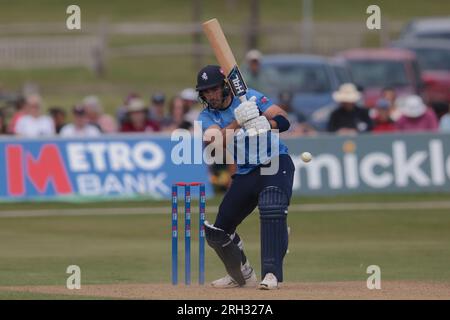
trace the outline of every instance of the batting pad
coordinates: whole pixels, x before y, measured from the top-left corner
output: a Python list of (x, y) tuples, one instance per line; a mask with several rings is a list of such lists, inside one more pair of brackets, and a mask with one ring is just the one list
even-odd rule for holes
[(266, 273), (273, 273), (279, 282), (283, 282), (283, 259), (286, 253), (288, 245), (287, 210), (289, 202), (287, 195), (283, 190), (277, 187), (270, 186), (265, 188), (261, 193), (259, 197), (259, 201), (258, 205), (260, 213), (261, 243), (261, 276), (263, 279)]

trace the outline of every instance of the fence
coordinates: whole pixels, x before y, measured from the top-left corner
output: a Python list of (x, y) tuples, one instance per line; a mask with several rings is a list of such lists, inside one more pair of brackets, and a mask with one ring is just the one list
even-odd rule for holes
[[(200, 35), (202, 32), (200, 23), (164, 23), (160, 22), (142, 23), (109, 23), (101, 21), (95, 24), (83, 24), (81, 31), (68, 31), (63, 24), (44, 23), (32, 25), (28, 24), (12, 24), (0, 26), (0, 67), (7, 68), (58, 67), (80, 66), (93, 68), (97, 73), (101, 74), (108, 58), (135, 56), (191, 55), (200, 64), (203, 57), (213, 53)], [(262, 43), (259, 49), (268, 53), (305, 51), (304, 40), (313, 39), (308, 52), (327, 55), (352, 47), (386, 45), (391, 37), (399, 32), (402, 26), (402, 22), (390, 22), (384, 19), (382, 29), (378, 31), (366, 29), (365, 21), (353, 22), (314, 22), (306, 28), (303, 23), (279, 23), (263, 24), (250, 28), (246, 25), (223, 25), (225, 32), (229, 38), (238, 39), (233, 48), (237, 57), (242, 57), (252, 43)], [(150, 43), (141, 43), (137, 42), (119, 46), (111, 45), (108, 40), (114, 37), (131, 38), (135, 36), (159, 37), (165, 41), (160, 40)], [(187, 37), (187, 41), (170, 43), (166, 41), (170, 36)], [(254, 41), (259, 38), (264, 41)]]
[(44, 67), (64, 67), (79, 66), (94, 67), (95, 56), (101, 49), (101, 42), (98, 37), (88, 36), (64, 37), (46, 37), (32, 38), (28, 37), (14, 38), (2, 38), (0, 42), (0, 67), (5, 68), (21, 68)]

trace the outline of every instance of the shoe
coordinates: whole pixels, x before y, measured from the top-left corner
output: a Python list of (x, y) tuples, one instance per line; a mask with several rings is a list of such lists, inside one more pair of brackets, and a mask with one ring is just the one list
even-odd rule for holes
[[(244, 278), (246, 281), (245, 285), (242, 287), (256, 287), (257, 283), (257, 277), (255, 271), (250, 265), (248, 260), (241, 268)], [(219, 279), (212, 282), (211, 285), (212, 286), (216, 288), (232, 288), (239, 287), (239, 284), (232, 278), (227, 274), (227, 275)]]
[(276, 277), (273, 273), (267, 273), (264, 278), (260, 283), (259, 285), (259, 289), (264, 290), (269, 290), (278, 289), (278, 281)]

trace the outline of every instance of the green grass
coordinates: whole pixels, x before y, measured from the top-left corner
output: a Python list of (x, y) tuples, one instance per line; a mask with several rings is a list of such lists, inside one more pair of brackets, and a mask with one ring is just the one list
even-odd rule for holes
[(104, 298), (96, 296), (85, 296), (65, 294), (54, 294), (36, 293), (26, 292), (4, 291), (0, 291), (0, 300), (104, 300), (106, 299), (111, 300), (111, 298)]
[[(66, 267), (74, 264), (80, 266), (83, 284), (146, 283), (168, 283), (170, 279), (170, 214), (143, 215), (4, 218), (0, 220), (0, 286), (35, 285), (53, 285), (64, 286), (67, 278)], [(288, 223), (291, 228), (290, 251), (285, 260), (285, 275), (287, 281), (358, 281), (367, 279), (366, 268), (370, 265), (380, 265), (383, 279), (390, 280), (417, 280), (450, 281), (450, 215), (448, 210), (433, 209), (426, 212), (416, 210), (410, 211), (406, 210), (326, 212), (289, 211)], [(260, 268), (259, 221), (257, 213), (253, 213), (237, 230), (245, 241), (246, 253), (258, 272)], [(206, 253), (207, 280), (211, 281), (224, 273), (224, 267), (209, 246)], [(308, 198), (307, 203), (359, 202), (381, 200), (373, 196), (335, 198)], [(410, 196), (391, 195), (384, 198), (385, 202), (399, 201), (445, 200), (445, 195)], [(101, 204), (105, 207), (123, 207), (125, 213), (128, 206), (169, 206), (164, 202), (117, 202)], [(197, 237), (195, 233), (193, 240), (192, 266), (194, 282), (197, 275)], [(74, 208), (74, 204), (44, 203), (32, 206), (37, 209), (50, 208)], [(0, 298), (23, 297), (18, 293), (0, 293)], [(88, 210), (88, 206), (97, 208), (100, 204), (76, 204), (77, 208)], [(31, 210), (30, 205), (20, 204), (16, 209)], [(208, 220), (214, 220), (214, 212), (207, 211)], [(196, 216), (194, 212), (193, 230), (198, 230)], [(219, 198), (209, 200), (208, 205), (217, 204)], [(180, 266), (183, 266), (183, 255), (180, 250)], [(1, 209), (9, 209), (9, 205), (2, 204)], [(184, 236), (181, 229), (180, 238)]]
[[(296, 196), (291, 199), (291, 204), (322, 204), (345, 203), (364, 203), (369, 202), (373, 203), (380, 202), (386, 203), (391, 202), (411, 202), (434, 201), (448, 201), (450, 198), (448, 193), (432, 193), (410, 194), (393, 193), (389, 194), (366, 194), (356, 195), (316, 196)], [(15, 201), (7, 202), (0, 202), (0, 210), (22, 210), (45, 209), (74, 209), (74, 206), (81, 209), (98, 208), (116, 208), (153, 207), (170, 206), (166, 200), (150, 200), (142, 198), (137, 200), (129, 201), (108, 199), (108, 201), (101, 202), (59, 201), (53, 201), (49, 202), (43, 201), (38, 203), (38, 205), (34, 202), (19, 202)], [(216, 206), (220, 204), (223, 194), (218, 194), (207, 200), (207, 206), (214, 205)], [(196, 199), (192, 199), (192, 207), (196, 206), (198, 202)]]
[[(170, 223), (168, 215), (144, 215), (94, 216), (59, 217), (0, 218), (0, 286), (33, 285), (64, 285), (68, 276), (65, 272), (68, 265), (80, 265), (82, 272), (82, 284), (170, 282)], [(317, 281), (366, 280), (366, 267), (373, 264), (381, 266), (382, 279), (450, 281), (450, 215), (448, 210), (430, 209), (425, 212), (414, 210), (323, 212), (289, 211), (289, 224), (291, 228), (290, 251), (285, 260), (285, 276), (287, 281)], [(0, 73), (0, 84), (4, 91), (18, 91), (25, 82), (34, 82), (39, 85), (47, 106), (58, 105), (69, 108), (88, 94), (98, 94), (107, 112), (112, 114), (129, 92), (139, 92), (146, 100), (154, 91), (164, 91), (170, 96), (182, 89), (194, 84), (196, 70), (191, 56), (108, 58), (106, 75), (99, 79), (87, 68), (4, 70)], [(191, 1), (179, 0), (159, 1), (113, 1), (109, 2), (78, 0), (82, 13), (82, 23), (97, 23), (102, 19), (111, 22), (191, 22)], [(392, 1), (350, 0), (342, 1), (314, 0), (314, 19), (318, 21), (360, 21), (363, 25), (367, 16), (365, 12), (368, 4), (380, 4), (383, 18), (404, 22), (418, 16), (438, 16), (450, 12), (450, 2), (442, 0), (414, 0)], [(16, 1), (0, 0), (0, 24), (42, 22), (58, 22), (65, 24), (67, 5), (74, 3), (68, 0)], [(293, 199), (294, 204), (363, 202), (412, 202), (448, 200), (448, 194), (429, 194), (413, 195), (392, 194), (328, 197), (302, 197)], [(140, 201), (132, 202), (111, 201), (102, 203), (1, 203), (0, 210), (58, 209), (121, 208), (163, 206), (168, 206), (168, 202)], [(202, 21), (216, 16), (223, 24), (235, 24), (244, 28), (249, 14), (247, 1), (203, 1)], [(301, 1), (283, 0), (279, 1), (261, 0), (261, 21), (263, 25), (280, 22), (299, 22), (301, 18)], [(254, 213), (237, 229), (245, 241), (246, 253), (259, 273), (259, 217)], [(111, 36), (108, 40), (111, 47), (157, 43), (191, 43), (189, 36)], [(76, 297), (68, 296), (0, 291), (0, 299), (71, 299)], [(224, 268), (212, 250), (207, 248), (206, 268), (208, 282), (224, 274)], [(228, 37), (238, 60), (242, 59), (244, 52), (244, 35)], [(375, 45), (379, 38), (372, 34), (363, 39), (365, 45)], [(193, 270), (197, 271), (196, 237), (193, 238)], [(267, 34), (260, 39), (264, 49), (271, 49)], [(208, 200), (207, 206), (218, 205), (220, 197)], [(209, 55), (203, 62), (210, 63), (215, 60)], [(208, 211), (208, 219), (213, 220), (215, 215)], [(180, 253), (180, 267), (184, 261)]]
[[(112, 1), (107, 3), (99, 0), (90, 1), (86, 0), (79, 0), (75, 3), (80, 6), (83, 21), (96, 22), (102, 17), (112, 22), (129, 21), (175, 21), (180, 22), (191, 21), (193, 1), (175, 0), (154, 0)], [(385, 14), (391, 18), (402, 19), (407, 19), (413, 16), (438, 15), (450, 11), (450, 4), (444, 0), (430, 0), (425, 3), (420, 0), (383, 1), (363, 0), (349, 0), (339, 1), (313, 0), (313, 6), (314, 18), (318, 20), (336, 20), (349, 19), (356, 20), (360, 17), (365, 15), (366, 9), (370, 4), (377, 4)], [(1, 0), (2, 10), (0, 16), (3, 22), (9, 23), (53, 21), (66, 21), (66, 7), (74, 2), (67, 0), (42, 0), (38, 2), (30, 0), (9, 1)], [(202, 19), (214, 17), (233, 22), (242, 22), (249, 14), (249, 1), (227, 0), (223, 1), (200, 1), (202, 9)], [(270, 0), (260, 0), (261, 21), (275, 21), (300, 20), (302, 12), (302, 1), (280, 0), (275, 2)]]
[[(131, 201), (117, 200), (110, 200), (107, 202), (87, 201), (81, 201), (77, 200), (71, 201), (50, 201), (28, 202), (30, 201), (20, 202), (15, 201), (7, 202), (0, 202), (0, 210), (17, 210), (74, 209), (75, 207), (79, 209), (114, 208), (130, 208), (153, 207), (168, 207), (169, 203), (165, 200), (151, 200), (144, 198), (138, 198)], [(433, 201), (448, 201), (450, 197), (449, 193), (394, 194), (366, 194), (356, 195), (320, 196), (296, 196), (291, 198), (291, 204), (322, 204), (345, 203), (369, 203), (410, 202)], [(223, 194), (220, 193), (207, 200), (207, 206), (218, 206), (222, 200)], [(196, 207), (198, 203), (198, 199), (192, 199), (192, 206)]]

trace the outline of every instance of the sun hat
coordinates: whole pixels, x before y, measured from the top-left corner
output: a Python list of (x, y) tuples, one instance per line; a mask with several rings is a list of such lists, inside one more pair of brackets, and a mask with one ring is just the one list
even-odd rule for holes
[(422, 116), (426, 111), (427, 107), (424, 103), (421, 97), (416, 95), (410, 95), (408, 96), (402, 96), (398, 98), (397, 97), (396, 103), (401, 113), (407, 117), (414, 118), (416, 118)]
[(127, 106), (127, 112), (135, 112), (144, 111), (147, 109), (143, 100), (139, 98), (134, 98), (130, 100), (128, 105)]
[(262, 56), (261, 52), (255, 49), (251, 50), (246, 54), (246, 59), (247, 61), (258, 60), (258, 61), (261, 60)]
[(338, 91), (335, 91), (332, 96), (335, 101), (339, 103), (354, 103), (360, 100), (361, 99), (361, 95), (354, 84), (350, 83), (345, 83), (340, 86)]

